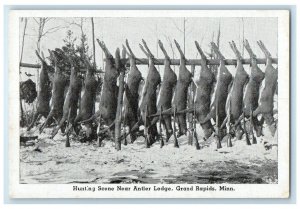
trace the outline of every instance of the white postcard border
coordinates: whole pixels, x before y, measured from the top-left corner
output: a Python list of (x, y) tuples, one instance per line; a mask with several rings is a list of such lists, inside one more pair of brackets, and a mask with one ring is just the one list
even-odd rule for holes
[[(285, 198), (289, 197), (290, 147), (290, 138), (289, 131), (290, 127), (289, 104), (290, 87), (289, 74), (290, 65), (289, 54), (290, 50), (289, 41), (289, 11), (285, 10), (101, 10), (101, 12), (93, 10), (16, 10), (10, 11), (9, 20), (9, 73), (9, 105), (8, 109), (9, 121), (9, 141), (9, 193), (11, 198)], [(67, 17), (157, 17), (180, 17), (184, 16), (191, 17), (278, 17), (278, 79), (278, 164), (278, 184), (226, 184), (227, 187), (233, 187), (235, 191), (219, 191), (219, 186), (225, 185), (211, 184), (200, 184), (194, 185), (194, 191), (176, 191), (176, 186), (183, 186), (188, 187), (193, 185), (186, 184), (182, 185), (178, 184), (151, 184), (139, 185), (141, 184), (120, 185), (124, 187), (132, 188), (136, 186), (152, 187), (152, 191), (141, 191), (137, 192), (129, 191), (116, 191), (117, 185), (105, 184), (19, 184), (19, 84), (19, 17), (33, 17), (35, 16)], [(208, 192), (195, 191), (195, 186), (205, 187), (206, 186), (212, 186), (218, 191)], [(73, 191), (73, 186), (88, 187), (95, 187), (96, 191)], [(174, 191), (164, 192), (153, 191), (154, 186), (158, 187), (162, 186), (171, 187)], [(115, 187), (114, 192), (104, 191), (97, 191), (98, 186), (109, 187)]]

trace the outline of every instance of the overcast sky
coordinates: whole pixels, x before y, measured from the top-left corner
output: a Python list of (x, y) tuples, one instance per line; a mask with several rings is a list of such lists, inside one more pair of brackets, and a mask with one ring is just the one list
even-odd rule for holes
[[(256, 43), (257, 40), (262, 40), (273, 56), (277, 58), (277, 18), (187, 18), (186, 25), (186, 39), (185, 52), (188, 59), (197, 57), (197, 51), (194, 44), (195, 39), (199, 42), (204, 51), (209, 51), (209, 45), (214, 33), (215, 39), (220, 22), (221, 31), (220, 44), (220, 49), (226, 58), (235, 58), (233, 53), (228, 43), (229, 41), (234, 40), (242, 53), (243, 24), (244, 26), (244, 35), (251, 45), (254, 52), (259, 57), (265, 57)], [(94, 18), (95, 26), (95, 38), (103, 40), (110, 51), (113, 55), (117, 47), (121, 48), (127, 38), (133, 51), (137, 57), (145, 57), (138, 45), (144, 39), (155, 56), (159, 58), (163, 58), (163, 54), (157, 46), (157, 40), (160, 39), (163, 43), (170, 57), (172, 57), (172, 51), (168, 39), (172, 40), (176, 39), (183, 49), (183, 18), (122, 18), (115, 17), (111, 18)], [(41, 49), (48, 57), (48, 49), (52, 49), (63, 46), (63, 38), (65, 38), (67, 30), (73, 30), (74, 36), (79, 38), (81, 33), (79, 27), (70, 23), (75, 22), (79, 23), (81, 18), (54, 18), (46, 23), (45, 30), (55, 27), (61, 27), (56, 32), (47, 34), (41, 41)], [(22, 62), (31, 63), (37, 63), (38, 61), (34, 52), (36, 48), (38, 25), (32, 18), (29, 18), (26, 33), (23, 58)], [(83, 27), (88, 39), (90, 50), (92, 50), (92, 38), (91, 22), (90, 18), (86, 18)], [(96, 62), (98, 67), (102, 67), (102, 51), (96, 42)], [(20, 22), (20, 44), (22, 40), (22, 33), (25, 22)], [(140, 68), (144, 76), (148, 73), (145, 66)], [(179, 54), (175, 47), (175, 58), (179, 58)], [(25, 71), (34, 73), (34, 71), (27, 69)], [(245, 52), (245, 57), (249, 57), (246, 51)]]

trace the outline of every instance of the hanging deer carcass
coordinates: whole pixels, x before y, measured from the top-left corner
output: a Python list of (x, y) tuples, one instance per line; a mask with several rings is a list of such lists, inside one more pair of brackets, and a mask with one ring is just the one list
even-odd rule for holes
[[(138, 121), (139, 117), (139, 90), (141, 83), (143, 79), (141, 72), (139, 70), (136, 65), (136, 58), (129, 45), (128, 40), (126, 40), (126, 45), (129, 52), (128, 54), (130, 62), (130, 69), (128, 73), (127, 82), (125, 86), (124, 108), (124, 123), (128, 126), (130, 131)], [(134, 131), (130, 132), (131, 143), (135, 142), (136, 136), (136, 135)]]
[[(115, 61), (113, 57), (109, 51), (106, 47), (104, 42), (97, 39), (97, 41), (104, 53), (106, 58), (105, 63), (105, 69), (104, 80), (102, 86), (102, 90), (100, 98), (99, 109), (93, 116), (86, 120), (80, 122), (84, 124), (89, 123), (97, 119), (99, 121), (97, 134), (98, 136), (98, 145), (101, 146), (102, 137), (101, 136), (104, 132), (112, 130), (114, 126), (117, 106), (117, 100), (118, 92), (117, 79), (119, 75), (119, 72), (115, 65)], [(103, 122), (109, 127), (105, 130), (101, 130), (101, 121), (105, 121)]]
[(48, 115), (50, 110), (51, 88), (51, 83), (49, 74), (53, 72), (54, 70), (53, 68), (46, 63), (45, 58), (44, 60), (36, 50), (35, 52), (36, 54), (41, 63), (41, 67), (39, 75), (39, 89), (37, 99), (36, 113), (34, 115), (33, 119), (31, 123), (27, 129), (27, 131), (30, 131), (31, 129), (39, 119), (40, 119), (43, 115), (46, 119)]
[[(103, 51), (105, 55), (106, 59), (105, 71), (103, 85), (100, 100), (99, 110), (96, 115), (99, 117), (104, 121), (105, 125), (109, 126), (111, 128), (115, 127), (113, 125), (115, 120), (117, 107), (117, 102), (118, 92), (117, 79), (119, 75), (119, 72), (115, 65), (115, 61), (113, 57), (109, 51), (106, 47), (103, 41), (101, 43), (97, 38), (97, 41), (99, 45)], [(102, 137), (98, 137), (98, 144), (100, 147), (101, 143)], [(100, 132), (100, 128), (101, 124), (99, 123), (98, 135)], [(116, 56), (116, 58), (121, 58), (118, 56)], [(117, 49), (116, 53), (117, 55), (118, 51)], [(119, 60), (116, 61), (120, 62)]]
[(140, 106), (141, 115), (142, 117), (142, 121), (145, 127), (146, 147), (149, 148), (156, 140), (158, 136), (158, 131), (156, 125), (151, 125), (151, 121), (148, 116), (157, 112), (157, 108), (156, 104), (157, 100), (157, 89), (159, 85), (161, 82), (161, 77), (154, 64), (154, 59), (155, 59), (144, 40), (142, 40), (144, 47), (140, 44), (141, 49), (148, 58), (149, 62), (149, 70), (143, 90)]
[[(186, 109), (187, 107), (187, 97), (189, 85), (191, 84), (192, 80), (192, 74), (188, 70), (186, 67), (186, 59), (183, 52), (182, 51), (180, 46), (176, 40), (174, 40), (176, 46), (180, 54), (180, 62), (178, 79), (176, 84), (173, 103), (173, 107), (176, 108), (177, 112), (179, 112)], [(177, 115), (177, 120), (179, 127), (179, 131), (178, 136), (180, 136), (186, 134), (187, 130), (186, 114), (181, 114)]]
[[(68, 58), (71, 68), (70, 80), (70, 84), (68, 90), (64, 103), (63, 110), (63, 116), (59, 123), (57, 128), (55, 128), (52, 134), (52, 138), (56, 135), (58, 131), (66, 122), (73, 127), (74, 127), (74, 122), (77, 115), (78, 106), (79, 104), (82, 85), (82, 80), (78, 73), (79, 70), (78, 70), (73, 61), (71, 56), (68, 56)], [(67, 137), (66, 146), (68, 147), (70, 146), (68, 134), (67, 132)]]
[[(228, 115), (221, 126), (221, 130), (225, 125), (228, 120), (228, 123), (236, 124), (234, 132), (235, 132), (235, 136), (240, 140), (243, 134), (243, 131), (240, 122), (237, 122), (242, 114), (243, 112), (243, 97), (245, 90), (245, 88), (249, 80), (249, 77), (243, 66), (242, 59), (243, 59), (239, 51), (238, 50), (234, 41), (230, 42), (229, 43), (229, 44), (234, 53), (236, 57), (237, 61), (236, 73), (233, 82), (233, 84), (228, 97), (226, 107), (228, 113), (229, 110), (230, 114), (230, 115), (226, 114)], [(229, 141), (231, 137), (230, 134), (232, 133), (227, 133), (229, 138), (228, 137)]]
[(52, 84), (53, 86), (52, 90), (51, 105), (51, 109), (46, 119), (46, 120), (40, 129), (40, 133), (42, 133), (43, 129), (49, 125), (51, 119), (55, 119), (58, 123), (61, 119), (63, 114), (63, 108), (65, 96), (66, 87), (68, 86), (68, 79), (61, 68), (60, 67), (56, 56), (57, 56), (55, 51), (50, 51), (49, 49), (49, 52), (51, 56), (54, 61), (55, 67), (55, 71)]
[[(201, 68), (200, 75), (199, 79), (197, 83), (196, 96), (195, 103), (196, 107), (195, 108), (197, 119), (200, 122), (205, 119), (207, 115), (210, 111), (211, 98), (215, 81), (215, 78), (213, 72), (208, 68), (207, 63), (207, 59), (202, 50), (200, 47), (199, 43), (195, 40), (195, 44), (198, 51), (201, 57)], [(213, 128), (212, 124), (210, 120), (209, 120), (204, 123), (201, 123), (201, 126), (204, 132), (204, 140), (208, 139), (212, 134), (213, 132)]]
[(78, 114), (75, 119), (74, 123), (76, 125), (81, 122), (88, 119), (93, 116), (95, 107), (96, 95), (98, 82), (97, 82), (95, 74), (95, 66), (94, 66), (89, 62), (88, 58), (84, 58), (84, 62), (87, 70), (84, 79), (83, 91), (82, 96), (80, 100), (79, 110)]
[(166, 131), (166, 141), (168, 141), (170, 137), (173, 133), (172, 123), (171, 119), (171, 115), (165, 114), (163, 116), (162, 112), (171, 108), (172, 104), (172, 97), (175, 90), (175, 88), (177, 81), (177, 76), (173, 70), (170, 65), (171, 63), (170, 57), (168, 55), (164, 47), (162, 42), (159, 40), (158, 42), (159, 46), (163, 53), (165, 57), (164, 62), (164, 73), (162, 82), (161, 87), (159, 93), (157, 107), (159, 113), (161, 113), (159, 119), (159, 117), (153, 118), (150, 124), (155, 125), (160, 118), (161, 120), (162, 125), (163, 124)]
[[(248, 40), (244, 40), (244, 46), (249, 54), (251, 59), (251, 70), (250, 74), (249, 81), (246, 87), (244, 96), (243, 101), (243, 114), (240, 118), (236, 123), (240, 121), (244, 117), (250, 119), (250, 136), (255, 142), (255, 138), (253, 134), (252, 127), (254, 128), (256, 132), (256, 136), (260, 137), (262, 134), (262, 126), (263, 120), (259, 121), (257, 117), (253, 117), (253, 111), (258, 107), (258, 103), (259, 95), (261, 84), (264, 78), (264, 74), (258, 66), (256, 56), (253, 52), (249, 44)], [(248, 135), (247, 130), (243, 130), (246, 131), (246, 141), (248, 137)], [(250, 144), (248, 140), (247, 144)]]
[(264, 87), (261, 92), (261, 95), (260, 95), (258, 107), (254, 110), (253, 115), (253, 117), (255, 117), (260, 114), (261, 114), (269, 128), (271, 132), (272, 136), (274, 136), (276, 129), (276, 124), (274, 120), (273, 114), (274, 104), (274, 97), (277, 85), (278, 74), (278, 70), (273, 67), (272, 64), (272, 58), (270, 53), (266, 48), (262, 41), (257, 42), (259, 46), (264, 53), (266, 58), (266, 67), (265, 72)]
[(226, 102), (231, 84), (232, 82), (232, 76), (225, 65), (225, 57), (222, 55), (217, 46), (214, 42), (213, 43), (212, 41), (211, 46), (213, 50), (217, 55), (217, 56), (220, 61), (220, 65), (217, 72), (216, 84), (213, 97), (214, 101), (212, 103), (209, 114), (206, 117), (201, 123), (200, 121), (201, 124), (205, 123), (212, 118), (216, 123), (216, 127), (215, 130), (217, 138), (217, 148), (221, 148), (221, 141), (223, 137), (223, 130), (219, 129), (222, 127), (220, 127), (222, 123), (226, 117)]

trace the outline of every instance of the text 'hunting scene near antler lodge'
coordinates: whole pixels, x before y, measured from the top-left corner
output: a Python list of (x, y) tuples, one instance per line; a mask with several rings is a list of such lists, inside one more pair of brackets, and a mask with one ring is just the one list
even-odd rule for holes
[(220, 18), (188, 17), (131, 17), (79, 18), (25, 17), (20, 19), (20, 163), (20, 183), (206, 183), (234, 183), (241, 184), (278, 183), (277, 135), (278, 113), (277, 107), (278, 95), (278, 46), (277, 18), (233, 17)]

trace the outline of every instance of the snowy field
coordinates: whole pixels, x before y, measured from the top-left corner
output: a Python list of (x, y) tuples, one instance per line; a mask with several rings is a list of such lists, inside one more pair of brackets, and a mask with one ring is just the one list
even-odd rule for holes
[(277, 142), (277, 133), (273, 139), (266, 128), (264, 128), (264, 136), (256, 139), (258, 143), (250, 146), (246, 145), (245, 139), (238, 141), (233, 139), (233, 147), (229, 148), (226, 145), (226, 141), (222, 142), (222, 148), (217, 150), (214, 138), (212, 137), (205, 142), (202, 139), (201, 129), (197, 128), (197, 132), (200, 136), (200, 140), (201, 150), (196, 150), (194, 146), (187, 145), (187, 136), (178, 137), (180, 148), (174, 148), (173, 143), (173, 138), (162, 148), (160, 148), (160, 142), (155, 143), (150, 149), (145, 148), (143, 136), (139, 138), (134, 144), (122, 145), (122, 151), (116, 151), (114, 147), (114, 143), (110, 141), (104, 141), (102, 147), (97, 147), (96, 142), (86, 143), (71, 140), (71, 147), (65, 148), (65, 138), (59, 134), (53, 139), (49, 138), (52, 129), (45, 129), (44, 134), (40, 135), (38, 140), (33, 143), (29, 143), (21, 145), (20, 152), (20, 182), (25, 184), (46, 183), (57, 184), (74, 183), (200, 183), (234, 183), (238, 184), (243, 183), (277, 183), (278, 179)]

